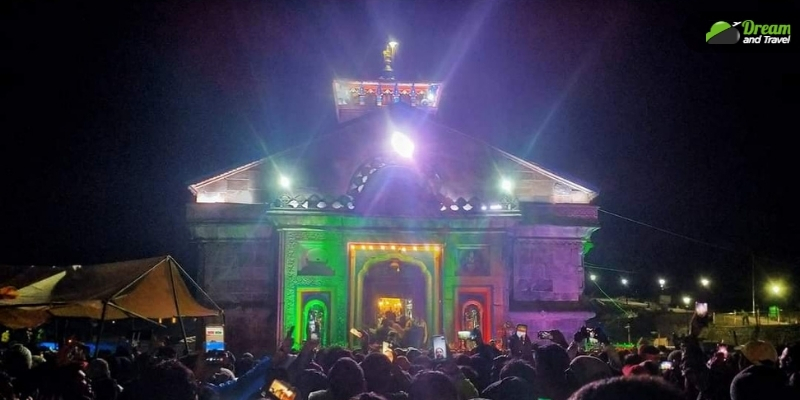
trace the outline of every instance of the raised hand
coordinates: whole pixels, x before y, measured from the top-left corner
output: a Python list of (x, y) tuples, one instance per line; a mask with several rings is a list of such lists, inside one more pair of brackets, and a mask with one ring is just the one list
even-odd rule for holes
[(573, 337), (573, 341), (577, 343), (580, 343), (587, 339), (588, 339), (589, 336), (585, 326), (582, 326), (579, 330), (574, 333)]
[(563, 347), (564, 348), (568, 348), (569, 344), (566, 339), (562, 332), (559, 330), (555, 329), (550, 331), (551, 335), (551, 340), (555, 343)]

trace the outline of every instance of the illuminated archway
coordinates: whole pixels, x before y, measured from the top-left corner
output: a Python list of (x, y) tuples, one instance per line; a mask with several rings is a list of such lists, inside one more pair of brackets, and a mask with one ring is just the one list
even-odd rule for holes
[(323, 315), (321, 319), (322, 326), (319, 330), (320, 335), (319, 340), (321, 345), (327, 345), (331, 322), (330, 313), (328, 306), (324, 301), (317, 299), (313, 299), (304, 304), (301, 315), (302, 321), (300, 325), (302, 334), (303, 341), (309, 340), (309, 331), (308, 326), (310, 319), (310, 312), (315, 308), (321, 309)]
[[(364, 281), (370, 269), (382, 263), (389, 262), (394, 259), (418, 269), (424, 277), (424, 291), (426, 299), (424, 308), (427, 331), (432, 333), (441, 331), (441, 295), (440, 291), (441, 245), (379, 244), (366, 245), (350, 245), (350, 258), (349, 267), (351, 279), (350, 286), (353, 290), (351, 294), (349, 322), (351, 326), (358, 327), (363, 323), (364, 303)], [(360, 267), (356, 263), (356, 253), (367, 248), (376, 250), (382, 247), (386, 248), (385, 252), (379, 253), (363, 262)], [(433, 257), (432, 265), (428, 265), (413, 256), (413, 252), (431, 252)], [(415, 250), (405, 251), (406, 248)]]

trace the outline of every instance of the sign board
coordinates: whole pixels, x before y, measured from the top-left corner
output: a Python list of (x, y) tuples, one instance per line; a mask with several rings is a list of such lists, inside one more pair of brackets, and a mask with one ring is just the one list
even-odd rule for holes
[(224, 341), (224, 327), (220, 325), (213, 325), (205, 327), (205, 351), (220, 350), (225, 350)]
[(777, 319), (779, 315), (779, 308), (776, 306), (770, 306), (768, 312), (769, 319), (770, 318), (772, 318)]

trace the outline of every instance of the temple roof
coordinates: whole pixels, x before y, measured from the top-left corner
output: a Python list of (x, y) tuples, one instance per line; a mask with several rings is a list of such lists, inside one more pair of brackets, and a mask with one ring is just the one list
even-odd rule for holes
[(360, 81), (356, 80), (334, 80), (333, 85), (333, 92), (336, 103), (337, 117), (339, 122), (345, 122), (363, 115), (381, 107), (396, 103), (401, 103), (435, 114), (438, 109), (440, 100), (442, 96), (442, 84), (435, 82), (400, 82), (392, 80)]
[[(473, 200), (472, 205), (487, 204), (510, 196), (520, 202), (565, 203), (587, 204), (598, 194), (592, 190), (556, 174), (536, 164), (497, 148), (479, 139), (445, 126), (433, 120), (430, 113), (400, 102), (376, 109), (369, 113), (341, 124), (336, 128), (303, 144), (208, 178), (188, 186), (198, 202), (212, 202), (258, 204), (269, 204), (280, 198), (301, 198), (337, 199), (348, 198), (355, 201), (371, 192), (387, 191), (399, 195), (407, 191), (409, 186), (389, 187), (385, 182), (404, 179), (430, 193), (445, 207), (459, 202), (461, 207)], [(392, 147), (391, 136), (400, 131), (415, 144), (412, 158), (402, 158)], [(500, 188), (503, 180), (514, 183), (511, 187)]]

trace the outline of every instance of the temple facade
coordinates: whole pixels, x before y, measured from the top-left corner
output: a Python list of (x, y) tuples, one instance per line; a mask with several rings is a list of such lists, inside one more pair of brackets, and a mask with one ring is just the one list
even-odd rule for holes
[(283, 151), (190, 185), (195, 201), (187, 206), (188, 225), (201, 257), (198, 281), (225, 311), (225, 335), (228, 348), (236, 352), (273, 348), (286, 330), (294, 325), (296, 341), (319, 337), (324, 345), (353, 345), (350, 328), (375, 328), (387, 310), (427, 329), (428, 335), (442, 334), (457, 344), (457, 332), (479, 327), (486, 341), (506, 335), (506, 324), (526, 323), (531, 331), (558, 328), (571, 333), (593, 315), (582, 299), (584, 283), (583, 257), (591, 235), (598, 227), (598, 207), (591, 204), (597, 193), (538, 165), (439, 123), (436, 114), (445, 88), (438, 82), (398, 82), (389, 73), (374, 81), (336, 80), (332, 92), (340, 124), (301, 146)]

